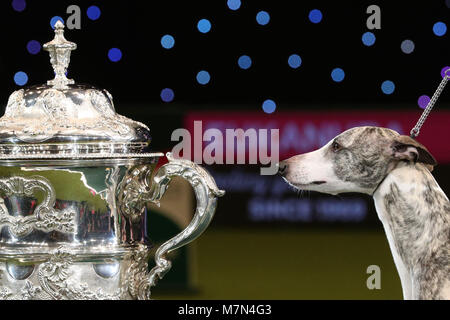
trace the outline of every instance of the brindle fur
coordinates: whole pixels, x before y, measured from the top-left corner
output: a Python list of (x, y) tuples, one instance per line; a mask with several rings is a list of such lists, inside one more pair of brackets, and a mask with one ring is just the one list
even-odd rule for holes
[(393, 162), (391, 153), (386, 152), (386, 146), (395, 136), (394, 131), (389, 131), (374, 127), (368, 127), (363, 130), (349, 130), (336, 137), (336, 142), (343, 146), (342, 152), (335, 153), (329, 152), (332, 156), (334, 172), (339, 179), (346, 181), (353, 182), (364, 188), (375, 188), (387, 174), (390, 167), (389, 164)]
[[(317, 185), (307, 183), (314, 175), (308, 172), (308, 154), (293, 157), (279, 164), (284, 166), (282, 174), (288, 182), (296, 186), (306, 184), (305, 189), (325, 192), (334, 194), (347, 191), (351, 187), (357, 192), (363, 192), (373, 196), (378, 215), (383, 224), (401, 280), (405, 299), (450, 299), (450, 202), (430, 173), (435, 161), (424, 146), (406, 136), (402, 136), (390, 129), (374, 127), (358, 127), (343, 132), (334, 139), (341, 147), (338, 152), (333, 151), (331, 142), (323, 147), (320, 156), (324, 164), (330, 163), (335, 176), (329, 179), (339, 181), (334, 184), (343, 190), (333, 190), (333, 181)], [(408, 147), (415, 148), (417, 158), (411, 158)], [(397, 150), (406, 150), (403, 154)], [(317, 163), (317, 152), (314, 157)]]
[[(410, 275), (411, 289), (404, 294), (411, 299), (444, 299), (449, 297), (445, 292), (450, 281), (450, 204), (447, 198), (424, 165), (420, 164), (414, 164), (402, 163), (396, 168), (388, 181), (384, 182), (379, 195), (375, 195), (375, 201), (379, 202), (380, 209), (386, 213), (381, 218), (387, 232), (393, 233), (393, 243), (391, 243)], [(402, 184), (411, 186), (409, 190), (402, 190), (396, 181), (399, 175), (403, 178)]]

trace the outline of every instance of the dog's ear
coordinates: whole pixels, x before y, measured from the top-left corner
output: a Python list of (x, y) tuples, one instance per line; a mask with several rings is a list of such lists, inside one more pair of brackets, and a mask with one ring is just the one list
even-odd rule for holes
[(432, 172), (433, 168), (437, 163), (435, 159), (427, 149), (427, 148), (418, 142), (414, 139), (406, 135), (402, 135), (397, 137), (392, 145), (393, 153), (393, 157), (400, 160), (407, 160), (415, 162), (419, 162), (425, 164)]

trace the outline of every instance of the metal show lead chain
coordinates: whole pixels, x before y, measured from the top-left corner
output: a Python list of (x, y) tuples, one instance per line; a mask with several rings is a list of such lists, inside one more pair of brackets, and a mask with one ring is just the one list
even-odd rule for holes
[(410, 135), (412, 138), (416, 138), (419, 134), (421, 128), (428, 116), (434, 106), (434, 105), (442, 92), (450, 77), (450, 69), (445, 70), (445, 75), (426, 107), (418, 121), (412, 130), (411, 129)]

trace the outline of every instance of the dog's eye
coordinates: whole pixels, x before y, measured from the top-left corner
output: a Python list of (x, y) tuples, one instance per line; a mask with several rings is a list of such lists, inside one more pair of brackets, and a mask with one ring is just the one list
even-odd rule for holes
[(341, 145), (335, 141), (336, 142), (333, 142), (332, 146), (332, 150), (335, 152), (339, 151), (341, 149)]

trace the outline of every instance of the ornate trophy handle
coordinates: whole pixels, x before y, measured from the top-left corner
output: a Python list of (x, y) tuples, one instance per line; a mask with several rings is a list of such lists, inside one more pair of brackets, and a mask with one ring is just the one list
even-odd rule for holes
[(211, 221), (214, 215), (217, 203), (217, 197), (223, 196), (225, 192), (219, 189), (211, 176), (205, 169), (190, 161), (181, 159), (174, 159), (171, 153), (167, 153), (166, 156), (170, 162), (161, 167), (154, 176), (152, 185), (150, 191), (150, 196), (149, 200), (158, 204), (167, 189), (172, 178), (179, 175), (190, 183), (194, 190), (197, 202), (197, 206), (193, 218), (187, 227), (182, 231), (171, 239), (162, 244), (156, 252), (155, 257), (156, 266), (151, 269), (148, 275), (148, 289), (156, 284), (157, 280), (162, 278), (171, 268), (171, 263), (166, 257), (167, 253), (182, 247), (198, 238), (205, 230)]

